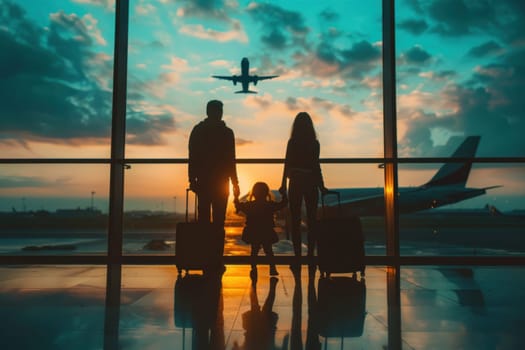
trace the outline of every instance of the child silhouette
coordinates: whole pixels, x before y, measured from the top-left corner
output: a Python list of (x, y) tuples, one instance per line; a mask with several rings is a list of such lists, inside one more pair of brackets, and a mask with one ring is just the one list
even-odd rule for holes
[(287, 205), (287, 197), (283, 195), (281, 201), (277, 202), (273, 201), (271, 197), (269, 188), (267, 184), (263, 182), (256, 182), (253, 186), (247, 202), (240, 202), (238, 198), (233, 199), (237, 212), (243, 212), (246, 216), (246, 221), (242, 236), (243, 241), (251, 245), (252, 270), (250, 274), (253, 280), (256, 280), (257, 273), (256, 264), (256, 258), (261, 246), (269, 260), (270, 271), (270, 275), (273, 276), (279, 275), (275, 266), (272, 244), (277, 242), (278, 238), (274, 228), (274, 213)]

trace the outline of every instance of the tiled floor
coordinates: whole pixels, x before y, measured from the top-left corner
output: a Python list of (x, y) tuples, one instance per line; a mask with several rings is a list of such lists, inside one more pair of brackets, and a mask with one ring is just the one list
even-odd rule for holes
[[(256, 284), (249, 278), (249, 265), (229, 265), (222, 278), (192, 276), (177, 280), (177, 270), (171, 266), (122, 266), (121, 284), (106, 290), (106, 266), (16, 266), (0, 268), (0, 349), (11, 349), (198, 349), (386, 349), (396, 338), (404, 349), (525, 349), (525, 333), (520, 329), (525, 322), (525, 268), (509, 267), (403, 267), (400, 271), (400, 317), (396, 317), (396, 305), (387, 306), (388, 293), (393, 294), (387, 267), (368, 267), (365, 280), (351, 278), (347, 275), (334, 275), (328, 280), (321, 279), (318, 272), (313, 276), (304, 265), (299, 274), (295, 274), (286, 266), (278, 266), (280, 274), (276, 279), (269, 278), (267, 266), (260, 266)], [(115, 302), (121, 307), (112, 307), (110, 302)]]

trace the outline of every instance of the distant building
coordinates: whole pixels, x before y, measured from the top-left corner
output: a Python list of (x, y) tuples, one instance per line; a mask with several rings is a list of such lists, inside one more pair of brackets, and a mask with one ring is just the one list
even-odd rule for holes
[(91, 217), (100, 216), (103, 214), (100, 210), (92, 208), (80, 209), (82, 208), (79, 208), (75, 209), (58, 209), (55, 211), (55, 215), (61, 217)]

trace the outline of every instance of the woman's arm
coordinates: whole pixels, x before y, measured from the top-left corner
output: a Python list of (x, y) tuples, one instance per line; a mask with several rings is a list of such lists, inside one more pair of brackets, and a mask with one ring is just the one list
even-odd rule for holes
[(285, 158), (284, 163), (282, 179), (281, 186), (279, 189), (279, 191), (283, 196), (286, 192), (287, 186), (287, 181), (289, 164), (290, 150), (290, 139), (287, 143)]
[(316, 142), (315, 149), (315, 159), (316, 169), (314, 170), (316, 174), (318, 187), (323, 194), (327, 192), (328, 190), (325, 186), (319, 159), (320, 157), (320, 144), (317, 140)]

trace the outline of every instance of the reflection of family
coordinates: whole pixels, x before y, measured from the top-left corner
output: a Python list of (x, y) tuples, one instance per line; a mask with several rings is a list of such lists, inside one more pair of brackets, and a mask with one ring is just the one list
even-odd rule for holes
[(301, 236), (300, 229), (302, 200), (304, 200), (306, 209), (308, 232), (307, 238), (308, 246), (308, 257), (313, 255), (315, 247), (314, 231), (318, 201), (318, 191), (326, 193), (319, 161), (320, 147), (311, 117), (306, 111), (298, 113), (293, 123), (290, 138), (287, 144), (282, 181), (279, 191), (282, 196), (281, 202), (274, 202), (271, 198), (268, 186), (263, 182), (259, 182), (254, 185), (247, 203), (240, 203), (239, 198), (240, 192), (236, 169), (234, 132), (222, 121), (223, 111), (222, 101), (212, 100), (207, 103), (207, 117), (193, 128), (189, 140), (189, 159), (188, 172), (190, 189), (198, 195), (198, 221), (213, 222), (221, 227), (220, 234), (224, 237), (224, 227), (230, 180), (233, 187), (234, 202), (238, 211), (246, 213), (246, 224), (244, 238), (252, 247), (252, 277), (256, 276), (255, 261), (258, 251), (262, 247), (269, 259), (270, 275), (277, 275), (274, 262), (271, 244), (276, 242), (276, 235), (273, 226), (273, 213), (288, 204), (290, 205), (292, 240), (296, 259), (293, 266), (299, 266), (301, 253)]

